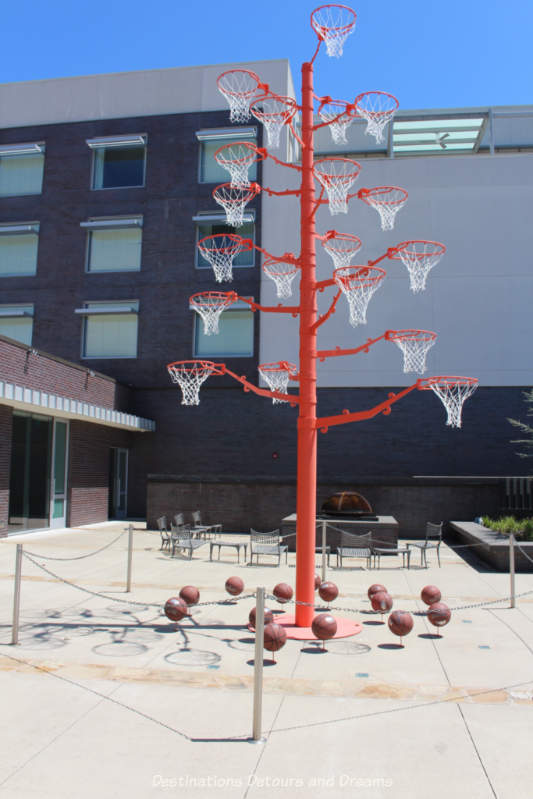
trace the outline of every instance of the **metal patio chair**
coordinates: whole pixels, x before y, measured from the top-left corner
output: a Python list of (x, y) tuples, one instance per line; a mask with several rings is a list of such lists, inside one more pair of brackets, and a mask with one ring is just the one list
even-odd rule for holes
[(193, 532), (191, 528), (185, 526), (178, 528), (173, 528), (171, 536), (172, 536), (172, 556), (174, 556), (176, 551), (179, 550), (187, 551), (189, 554), (189, 559), (192, 559), (193, 552), (203, 546), (208, 542), (204, 539), (193, 537)]
[(273, 556), (278, 558), (278, 565), (279, 567), (282, 554), (285, 554), (286, 564), (288, 556), (288, 546), (283, 544), (279, 529), (266, 533), (260, 533), (252, 528), (250, 530), (250, 565), (252, 565), (255, 554), (257, 565), (259, 565), (259, 556), (264, 555)]
[(372, 547), (372, 532), (358, 536), (343, 532), (341, 534), (341, 545), (336, 549), (337, 561), (337, 567), (342, 568), (343, 558), (365, 558), (367, 563), (367, 567), (371, 569)]
[(170, 550), (171, 546), (171, 534), (168, 528), (166, 516), (162, 516), (156, 520), (157, 526), (160, 533), (161, 539), (161, 545), (160, 549), (163, 550), (165, 549)]
[(222, 524), (219, 523), (210, 525), (203, 524), (200, 510), (192, 511), (192, 521), (193, 519), (192, 528), (194, 533), (201, 537), (204, 537), (208, 539), (212, 539), (216, 538), (216, 535), (222, 532)]
[(441, 567), (440, 558), (440, 547), (442, 540), (443, 522), (437, 524), (429, 522), (426, 525), (426, 536), (424, 541), (409, 543), (409, 546), (420, 550), (421, 558), (420, 565), (428, 568), (427, 557), (428, 550), (436, 549), (439, 568)]

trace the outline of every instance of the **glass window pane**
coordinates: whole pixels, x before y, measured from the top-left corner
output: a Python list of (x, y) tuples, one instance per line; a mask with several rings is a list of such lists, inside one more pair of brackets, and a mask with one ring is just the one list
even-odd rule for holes
[(36, 275), (38, 240), (38, 235), (31, 233), (25, 234), (6, 234), (0, 235), (0, 276), (19, 275)]
[(138, 227), (112, 230), (92, 230), (89, 234), (89, 251), (88, 270), (92, 272), (99, 271), (139, 270), (141, 265), (141, 253), (142, 231)]
[(197, 313), (195, 323), (195, 356), (212, 355), (253, 356), (253, 312), (245, 310), (228, 310), (221, 313), (219, 321), (219, 334), (206, 336), (203, 331), (203, 323)]
[[(218, 164), (214, 157), (215, 152), (223, 145), (232, 143), (232, 139), (223, 138), (221, 139), (210, 139), (200, 142), (200, 172), (199, 181), (202, 183), (215, 183), (220, 184), (230, 181), (230, 173)], [(249, 180), (255, 181), (257, 176), (257, 170), (255, 161), (250, 167), (248, 174)], [(235, 140), (237, 142), (242, 141), (242, 138)]]
[(65, 490), (66, 462), (67, 424), (63, 422), (55, 421), (55, 437), (54, 442), (55, 446), (54, 453), (54, 494), (63, 494)]
[(113, 357), (117, 358), (126, 357), (136, 357), (137, 351), (137, 314), (107, 314), (96, 316), (88, 316), (85, 322), (84, 357)]
[(32, 342), (33, 319), (30, 317), (0, 317), (0, 334), (21, 342), (29, 346)]
[[(198, 241), (207, 236), (219, 234), (233, 234), (235, 233), (243, 238), (255, 241), (254, 222), (246, 222), (238, 229), (222, 223), (198, 224)], [(251, 267), (255, 265), (255, 250), (251, 250), (242, 252), (233, 260), (233, 267)], [(198, 249), (196, 249), (196, 266), (199, 268), (211, 268), (210, 264), (202, 255)]]
[(143, 186), (144, 182), (145, 147), (113, 147), (94, 150), (94, 189)]
[(42, 186), (44, 163), (44, 154), (5, 156), (0, 158), (0, 196), (10, 196), (40, 194), (42, 190)]

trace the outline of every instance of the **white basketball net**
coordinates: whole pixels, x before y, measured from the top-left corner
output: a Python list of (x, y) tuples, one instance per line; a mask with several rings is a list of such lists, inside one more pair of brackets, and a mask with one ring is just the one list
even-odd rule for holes
[(369, 190), (361, 190), (359, 194), (361, 200), (373, 208), (379, 213), (381, 221), (381, 229), (385, 231), (393, 229), (396, 214), (404, 205), (407, 200), (408, 195), (405, 190), (397, 187), (379, 187)]
[(363, 94), (358, 97), (355, 102), (357, 111), (367, 122), (366, 134), (374, 136), (377, 144), (382, 143), (384, 139), (383, 133), (386, 126), (393, 116), (399, 105), (397, 100), (393, 96), (381, 91), (371, 91)]
[(287, 97), (263, 97), (258, 99), (251, 105), (250, 110), (253, 116), (264, 125), (267, 135), (267, 145), (272, 148), (277, 148), (280, 143), (280, 134), (283, 126), (289, 122), (295, 114), (297, 109), (295, 101), (291, 98)]
[(440, 399), (446, 408), (447, 414), (447, 419), (446, 424), (451, 427), (460, 428), (463, 403), (473, 394), (477, 387), (477, 380), (473, 378), (460, 378), (448, 377), (442, 378), (428, 379), (428, 385)]
[(217, 203), (223, 207), (226, 213), (226, 220), (228, 225), (235, 227), (241, 227), (244, 223), (244, 208), (249, 201), (254, 198), (257, 193), (257, 184), (253, 184), (248, 187), (232, 186), (229, 183), (218, 186), (213, 193), (213, 197)]
[(219, 319), (222, 312), (228, 307), (236, 301), (237, 297), (234, 292), (205, 292), (194, 295), (190, 298), (190, 306), (199, 314), (203, 321), (204, 329), (204, 334), (207, 336), (219, 333)]
[[(297, 369), (296, 365), (286, 362), (276, 362), (278, 363), (263, 364), (258, 366), (258, 371), (268, 385), (271, 391), (275, 391), (280, 393), (287, 394), (290, 376), (297, 374)], [(290, 401), (274, 397), (272, 399), (273, 404), (281, 404)]]
[(250, 241), (234, 234), (217, 234), (206, 238), (199, 242), (197, 246), (203, 257), (209, 262), (213, 269), (216, 281), (219, 282), (231, 281), (233, 279), (232, 268), (234, 260), (241, 252), (249, 250), (251, 247)]
[(322, 240), (322, 246), (331, 257), (334, 263), (335, 268), (340, 268), (349, 265), (356, 253), (358, 252), (362, 245), (361, 241), (357, 236), (350, 234), (335, 233), (333, 237), (326, 240)]
[(418, 293), (426, 288), (427, 277), (432, 268), (439, 262), (445, 251), (445, 246), (437, 242), (421, 241), (410, 241), (398, 245), (396, 257), (399, 257), (408, 270), (410, 277), (410, 288), (414, 293)]
[(385, 271), (381, 269), (359, 266), (345, 267), (335, 270), (334, 275), (335, 282), (345, 295), (348, 301), (350, 314), (349, 318), (350, 324), (354, 327), (367, 322), (366, 312), (370, 299), (381, 283), (385, 275)]
[(325, 42), (328, 56), (339, 58), (343, 52), (343, 46), (348, 36), (354, 30), (356, 21), (356, 14), (350, 9), (341, 5), (325, 5), (315, 10), (311, 17), (311, 25), (319, 37)]
[(171, 364), (166, 368), (173, 382), (179, 384), (182, 392), (182, 405), (198, 405), (200, 401), (199, 398), (199, 390), (201, 386), (213, 371), (215, 365), (211, 362), (199, 361), (187, 361), (179, 363)]
[(314, 165), (314, 175), (327, 192), (330, 212), (333, 215), (340, 213), (347, 213), (348, 209), (347, 199), (349, 190), (359, 176), (360, 166), (357, 162), (350, 159), (340, 158), (332, 158), (317, 160)]
[(230, 121), (236, 123), (242, 123), (247, 122), (250, 118), (250, 104), (254, 96), (257, 92), (260, 81), (259, 77), (255, 73), (245, 70), (231, 70), (220, 75), (217, 81), (218, 88), (221, 93), (227, 100), (230, 107)]
[(423, 374), (426, 370), (426, 356), (430, 348), (434, 345), (436, 338), (436, 334), (430, 331), (408, 330), (392, 331), (387, 337), (390, 340), (395, 342), (402, 351), (404, 358), (403, 369), (404, 373), (416, 373)]
[(238, 142), (223, 146), (214, 155), (216, 162), (230, 173), (230, 182), (231, 186), (249, 187), (250, 183), (248, 176), (249, 168), (257, 159), (257, 153), (254, 145), (248, 142)]
[(346, 132), (353, 121), (354, 115), (346, 111), (348, 104), (343, 101), (337, 101), (333, 100), (319, 107), (319, 115), (322, 121), (328, 124), (334, 142), (338, 144), (347, 143)]
[(281, 261), (277, 261), (273, 259), (267, 259), (263, 265), (263, 270), (266, 275), (276, 283), (277, 298), (289, 298), (292, 294), (292, 282), (294, 278), (299, 271), (299, 268), (293, 264)]

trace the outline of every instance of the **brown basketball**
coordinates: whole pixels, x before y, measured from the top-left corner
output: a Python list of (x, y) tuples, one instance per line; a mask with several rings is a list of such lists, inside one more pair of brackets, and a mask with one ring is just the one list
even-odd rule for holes
[(320, 586), (322, 582), (320, 575), (316, 574), (315, 573), (314, 584), (315, 590), (317, 590)]
[(200, 593), (198, 589), (194, 586), (189, 585), (182, 588), (179, 593), (179, 597), (189, 606), (194, 605), (198, 603), (200, 597)]
[(430, 605), (427, 612), (428, 619), (433, 626), (440, 627), (444, 626), (451, 620), (451, 612), (448, 606), (444, 603), (440, 602), (435, 603)]
[(171, 621), (179, 621), (188, 614), (188, 607), (184, 600), (179, 597), (172, 597), (167, 600), (164, 607), (165, 614)]
[(387, 593), (387, 591), (386, 587), (380, 584), (372, 584), (368, 589), (367, 595), (370, 600), (372, 595), (378, 592), (383, 592)]
[(320, 584), (318, 591), (319, 595), (324, 601), (329, 602), (333, 601), (337, 597), (339, 592), (337, 586), (332, 582), (327, 581)]
[(396, 610), (391, 613), (388, 618), (388, 626), (392, 633), (401, 637), (406, 635), (413, 629), (413, 619), (410, 613), (402, 610)]
[[(273, 615), (272, 611), (267, 608), (264, 608), (264, 624), (265, 626), (273, 621)], [(249, 614), (249, 623), (251, 627), (255, 628), (256, 624), (256, 608), (254, 607)]]
[(240, 577), (236, 576), (232, 576), (226, 580), (225, 589), (230, 595), (235, 596), (239, 595), (244, 589), (244, 582)]
[(284, 627), (278, 624), (272, 622), (265, 625), (264, 630), (264, 648), (272, 652), (277, 651), (283, 647), (287, 638), (287, 633)]
[(280, 603), (284, 603), (291, 600), (293, 595), (293, 588), (288, 584), (283, 582), (276, 585), (273, 590), (273, 594)]
[(312, 631), (316, 638), (323, 640), (327, 640), (333, 637), (337, 630), (337, 623), (333, 616), (327, 613), (326, 613), (315, 616), (313, 620), (312, 625)]
[(423, 602), (427, 605), (431, 605), (435, 603), (440, 602), (441, 598), (441, 593), (437, 586), (432, 585), (428, 585), (423, 588), (420, 595)]
[(372, 607), (374, 611), (383, 613), (391, 610), (393, 605), (393, 601), (391, 596), (386, 592), (380, 591), (371, 595), (370, 599)]

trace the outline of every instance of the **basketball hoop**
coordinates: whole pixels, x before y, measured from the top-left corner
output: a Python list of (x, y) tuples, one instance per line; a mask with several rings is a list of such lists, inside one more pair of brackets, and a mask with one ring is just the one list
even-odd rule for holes
[(430, 331), (420, 330), (399, 330), (397, 331), (388, 331), (385, 336), (387, 340), (395, 342), (403, 352), (404, 360), (403, 372), (407, 373), (412, 372), (423, 374), (426, 370), (426, 356), (428, 351), (434, 344), (437, 337), (436, 333)]
[(266, 275), (275, 282), (277, 291), (277, 298), (289, 298), (292, 294), (292, 282), (294, 278), (299, 271), (299, 267), (294, 264), (278, 260), (274, 258), (265, 259), (262, 269)]
[(333, 100), (324, 97), (318, 109), (318, 115), (326, 125), (327, 124), (332, 135), (333, 141), (338, 144), (347, 143), (346, 132), (349, 127), (352, 123), (356, 114), (353, 107), (344, 101), (338, 100)]
[(349, 190), (357, 178), (361, 168), (360, 164), (354, 160), (340, 157), (315, 160), (314, 167), (315, 178), (324, 186), (328, 196), (330, 214), (347, 213), (348, 208), (347, 199)]
[(257, 120), (263, 124), (267, 134), (267, 142), (269, 147), (276, 148), (279, 146), (281, 129), (293, 118), (297, 110), (297, 106), (296, 102), (293, 98), (274, 94), (270, 92), (254, 100), (250, 107), (250, 112)]
[(392, 95), (386, 92), (380, 91), (369, 91), (358, 96), (354, 102), (357, 113), (367, 121), (367, 127), (365, 133), (374, 136), (377, 144), (383, 142), (383, 133), (387, 124), (392, 118), (399, 105), (398, 100)]
[(241, 252), (247, 252), (254, 248), (251, 239), (245, 239), (235, 234), (215, 234), (202, 239), (196, 244), (202, 256), (210, 263), (214, 271), (216, 282), (230, 281), (233, 279), (232, 268), (234, 260)]
[(219, 374), (218, 369), (218, 365), (210, 361), (194, 360), (185, 360), (171, 363), (167, 365), (167, 370), (173, 382), (179, 384), (182, 392), (182, 405), (199, 405), (199, 390), (201, 386), (211, 373)]
[(447, 248), (442, 243), (422, 240), (404, 241), (391, 250), (389, 257), (393, 259), (400, 259), (408, 270), (410, 277), (410, 288), (415, 293), (425, 290), (427, 277), (431, 269), (438, 263), (445, 252)]
[(354, 255), (358, 252), (362, 245), (361, 241), (357, 236), (350, 234), (337, 233), (336, 231), (332, 231), (333, 235), (326, 239), (322, 239), (322, 246), (331, 257), (334, 263), (335, 268), (341, 268), (349, 265)]
[(350, 317), (350, 324), (355, 327), (360, 324), (366, 324), (366, 311), (370, 299), (381, 283), (386, 274), (385, 270), (378, 267), (358, 266), (347, 266), (335, 270), (333, 274), (335, 282), (345, 295), (349, 303)]
[(343, 5), (324, 5), (312, 11), (311, 18), (311, 26), (315, 31), (319, 39), (325, 42), (328, 56), (339, 58), (343, 52), (343, 45), (349, 34), (353, 32), (356, 22), (356, 13), (350, 8)]
[(215, 152), (214, 157), (218, 164), (230, 173), (231, 181), (231, 186), (249, 187), (250, 183), (248, 176), (248, 172), (250, 167), (253, 163), (263, 159), (266, 154), (250, 142), (237, 142), (224, 145)]
[(408, 197), (407, 191), (401, 188), (392, 186), (382, 186), (371, 189), (361, 189), (358, 193), (358, 197), (368, 205), (376, 209), (381, 217), (381, 230), (392, 230), (394, 226), (395, 217), (398, 212), (404, 205)]
[(461, 419), (462, 407), (464, 403), (474, 392), (478, 386), (478, 382), (477, 378), (449, 376), (437, 376), (423, 379), (419, 388), (423, 390), (431, 389), (440, 398), (446, 409), (447, 413), (447, 419), (446, 424), (449, 426), (459, 428), (461, 427)]
[[(287, 394), (289, 381), (291, 375), (296, 375), (298, 371), (297, 366), (289, 362), (281, 361), (280, 362), (260, 364), (258, 367), (258, 371), (268, 385), (271, 391), (275, 391), (280, 393)], [(272, 399), (273, 404), (281, 404), (290, 401), (274, 397)]]
[(229, 292), (209, 291), (195, 294), (191, 296), (189, 302), (191, 308), (198, 312), (203, 321), (204, 327), (204, 335), (209, 335), (218, 334), (219, 330), (219, 318), (222, 312), (237, 300), (237, 296), (235, 292)]
[(258, 91), (260, 86), (260, 78), (253, 72), (249, 70), (241, 70), (237, 69), (227, 71), (221, 74), (217, 80), (217, 86), (219, 90), (229, 103), (230, 109), (230, 121), (236, 123), (242, 123), (247, 122), (250, 118), (250, 112), (249, 107), (253, 98)]
[(215, 201), (225, 209), (227, 224), (234, 227), (239, 227), (243, 225), (244, 221), (244, 209), (247, 203), (254, 199), (261, 190), (260, 186), (256, 182), (247, 187), (232, 186), (230, 182), (218, 186), (213, 190), (212, 195)]

